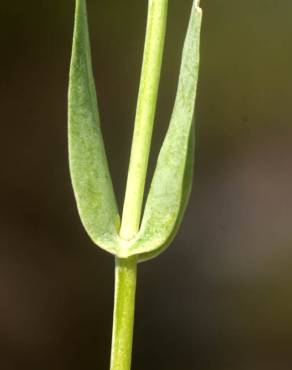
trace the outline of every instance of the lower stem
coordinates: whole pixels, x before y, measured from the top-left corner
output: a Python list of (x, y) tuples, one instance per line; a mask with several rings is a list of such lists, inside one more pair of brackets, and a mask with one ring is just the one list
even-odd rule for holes
[(113, 330), (110, 370), (131, 370), (132, 347), (134, 322), (135, 300), (137, 269), (137, 257), (129, 257), (131, 258), (124, 259), (116, 258), (115, 263), (115, 290), (114, 307)]

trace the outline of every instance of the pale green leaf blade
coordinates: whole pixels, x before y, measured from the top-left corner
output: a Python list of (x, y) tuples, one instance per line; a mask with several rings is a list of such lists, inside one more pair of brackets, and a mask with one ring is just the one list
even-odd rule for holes
[(195, 149), (194, 124), (193, 122), (189, 141), (189, 145), (188, 149), (187, 160), (185, 168), (181, 205), (176, 223), (170, 235), (164, 244), (160, 247), (150, 252), (143, 253), (139, 254), (139, 262), (143, 262), (156, 257), (160, 254), (170, 245), (174, 238), (180, 226), (183, 219), (184, 214), (188, 204), (189, 199), (191, 192), (193, 180), (194, 157)]
[(75, 23), (69, 85), (69, 96), (68, 113), (69, 123), (68, 127), (70, 172), (75, 196), (80, 217), (87, 232), (93, 241), (102, 248), (116, 255), (117, 245), (117, 232), (119, 225), (119, 216), (103, 142), (97, 105), (97, 101), (92, 70), (86, 4), (86, 0), (76, 0)]
[(162, 146), (146, 203), (140, 231), (135, 242), (131, 247), (130, 254), (142, 254), (141, 259), (148, 258), (147, 254), (154, 251), (158, 252), (166, 247), (173, 237), (182, 217), (186, 204), (191, 185), (190, 169), (187, 167), (192, 166), (193, 149), (192, 151), (191, 137), (197, 84), (198, 79), (200, 34), (202, 13), (195, 0), (193, 7), (186, 38), (184, 46), (178, 88), (175, 104), (169, 128)]

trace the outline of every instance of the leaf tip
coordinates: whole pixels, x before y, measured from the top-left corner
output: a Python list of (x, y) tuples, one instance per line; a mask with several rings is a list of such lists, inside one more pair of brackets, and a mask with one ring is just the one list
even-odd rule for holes
[(201, 12), (200, 4), (200, 0), (194, 0), (194, 9), (197, 11)]

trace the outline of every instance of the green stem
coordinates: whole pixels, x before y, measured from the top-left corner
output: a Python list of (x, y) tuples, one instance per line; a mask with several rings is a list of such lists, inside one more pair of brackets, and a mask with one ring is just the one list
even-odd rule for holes
[(148, 11), (148, 17), (142, 70), (136, 114), (135, 124), (128, 175), (120, 234), (123, 239), (129, 240), (133, 238), (139, 229), (146, 177), (152, 134), (156, 108), (162, 61), (167, 17), (168, 0), (149, 0)]
[(135, 256), (127, 259), (120, 259), (116, 258), (115, 275), (115, 294), (114, 315), (113, 332), (111, 356), (111, 363), (110, 370), (130, 370), (131, 368), (132, 347), (133, 337), (134, 318), (135, 300), (136, 283), (137, 267), (137, 260)]
[[(156, 108), (162, 61), (167, 17), (168, 0), (149, 0), (147, 26), (142, 70), (137, 107), (132, 147), (126, 190), (120, 234), (121, 238), (128, 240), (134, 237), (139, 230), (146, 176)], [(111, 361), (110, 370), (131, 370), (131, 365), (134, 319), (137, 266), (137, 256), (126, 259), (116, 258), (115, 275), (115, 295), (112, 342)]]

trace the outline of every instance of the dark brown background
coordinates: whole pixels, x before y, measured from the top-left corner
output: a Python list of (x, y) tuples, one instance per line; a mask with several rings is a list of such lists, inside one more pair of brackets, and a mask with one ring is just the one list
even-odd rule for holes
[[(292, 368), (292, 101), (292, 0), (201, 0), (204, 11), (201, 70), (196, 114), (197, 130), (196, 169), (192, 200), (178, 237), (169, 250), (158, 259), (139, 266), (139, 275), (133, 369), (146, 370), (284, 370)], [(109, 360), (113, 286), (113, 258), (92, 245), (78, 219), (68, 172), (66, 134), (66, 100), (74, 2), (69, 0), (3, 1), (0, 7), (0, 76), (1, 136), (0, 149), (1, 166), (0, 219), (0, 370), (106, 370)], [(104, 135), (114, 181), (120, 204), (124, 191), (142, 53), (147, 0), (89, 0), (89, 7), (94, 64)], [(174, 97), (181, 49), (192, 0), (170, 0), (168, 31), (151, 169), (167, 125)]]

